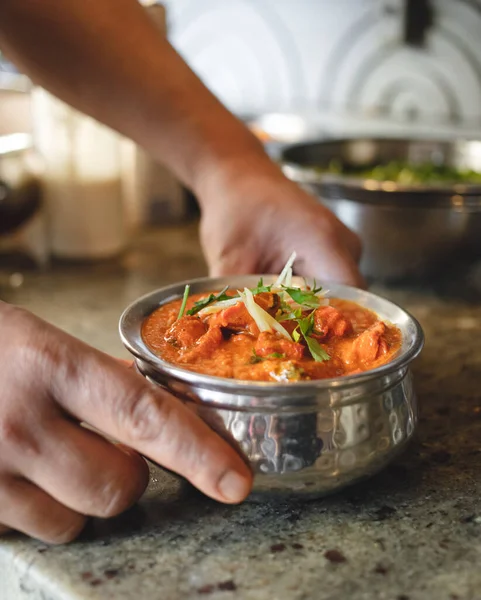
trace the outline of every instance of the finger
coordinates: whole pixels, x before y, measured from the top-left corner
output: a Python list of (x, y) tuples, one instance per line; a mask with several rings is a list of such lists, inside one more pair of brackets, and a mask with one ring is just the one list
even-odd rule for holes
[(16, 530), (48, 543), (58, 544), (68, 542), (76, 538), (85, 526), (87, 518), (64, 506), (33, 484), (25, 480), (12, 477), (3, 478), (0, 488), (0, 521), (5, 532), (9, 528)]
[(220, 277), (230, 275), (235, 275), (250, 274), (258, 272), (259, 261), (257, 262), (245, 253), (238, 251), (239, 252), (234, 252), (218, 257), (209, 264), (209, 277)]
[(38, 452), (34, 456), (22, 453), (13, 458), (13, 466), (28, 479), (44, 490), (53, 498), (73, 510), (89, 516), (109, 517), (119, 514), (131, 506), (141, 495), (147, 486), (149, 473), (146, 463), (137, 453), (112, 444), (95, 433), (81, 427), (62, 418), (58, 417), (45, 425), (37, 441)]
[(351, 230), (346, 227), (345, 228), (343, 239), (344, 242), (355, 263), (359, 264), (362, 254), (362, 242), (359, 236)]
[[(356, 263), (351, 255), (344, 246), (340, 245), (337, 239), (326, 242), (326, 239), (318, 240), (318, 244), (312, 243), (307, 252), (303, 252), (296, 261), (296, 272), (303, 276), (316, 278), (321, 281), (335, 282), (362, 288), (366, 287), (364, 279), (360, 273)], [(326, 247), (329, 249), (327, 254)]]
[(336, 239), (341, 241), (353, 259), (355, 263), (359, 263), (362, 253), (362, 242), (359, 236), (343, 222), (339, 219), (324, 206), (319, 204), (319, 209), (322, 209), (322, 223), (320, 223), (320, 230), (326, 234), (329, 240), (333, 240), (334, 244)]
[[(74, 353), (70, 335), (57, 333), (70, 341), (61, 348), (63, 362), (67, 361), (71, 368), (61, 370), (55, 384), (55, 398), (69, 413), (171, 470), (185, 477), (206, 494), (220, 501), (231, 503), (240, 502), (249, 494), (252, 481), (251, 472), (236, 451), (215, 433), (196, 415), (168, 393), (147, 383), (143, 377), (125, 368), (113, 359), (77, 341)], [(60, 377), (68, 371), (69, 377)]]
[(122, 359), (117, 359), (119, 358), (115, 359), (121, 364), (128, 368), (135, 368), (135, 364), (134, 361)]

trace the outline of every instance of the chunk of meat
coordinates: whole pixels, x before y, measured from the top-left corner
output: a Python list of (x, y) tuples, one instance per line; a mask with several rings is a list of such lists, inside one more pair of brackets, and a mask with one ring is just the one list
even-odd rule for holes
[(304, 371), (304, 379), (316, 379), (335, 378), (343, 375), (345, 371), (344, 366), (338, 357), (331, 357), (330, 360), (320, 362), (308, 361), (304, 361), (302, 364)]
[(361, 362), (368, 363), (373, 362), (388, 351), (389, 347), (387, 341), (383, 336), (386, 331), (386, 327), (385, 323), (378, 321), (355, 339), (354, 348)]
[(342, 337), (352, 332), (352, 324), (340, 311), (330, 306), (324, 306), (315, 310), (314, 315), (314, 328), (313, 335), (319, 339), (328, 339), (334, 337)]
[(220, 346), (223, 341), (223, 337), (221, 329), (218, 327), (210, 327), (206, 333), (198, 339), (195, 345), (188, 350), (180, 354), (180, 362), (194, 362), (198, 360), (210, 357), (216, 349)]
[(280, 298), (278, 294), (271, 292), (262, 292), (254, 296), (254, 301), (262, 308), (272, 316), (275, 316), (277, 312), (280, 307)]
[(235, 305), (224, 309), (213, 315), (209, 321), (209, 327), (220, 327), (235, 332), (247, 332), (255, 336), (258, 335), (259, 331), (255, 322), (247, 310), (243, 302), (239, 302)]
[(345, 364), (354, 367), (361, 365), (365, 367), (373, 363), (379, 358), (387, 353), (389, 349), (389, 345), (384, 336), (386, 332), (386, 326), (383, 322), (378, 321), (357, 337), (351, 340), (347, 340), (338, 346), (338, 352), (341, 359)]
[(293, 341), (290, 341), (276, 334), (268, 332), (262, 332), (257, 339), (255, 347), (255, 351), (258, 356), (264, 357), (268, 357), (273, 354), (281, 354), (285, 358), (293, 360), (301, 360), (304, 353), (304, 346)]
[(282, 327), (292, 336), (292, 335), (294, 331), (298, 326), (298, 322), (294, 320), (286, 320), (281, 322)]
[(172, 344), (176, 347), (183, 349), (191, 347), (198, 339), (206, 333), (207, 327), (198, 317), (192, 316), (184, 316), (174, 322), (170, 328), (166, 332), (165, 337), (166, 341)]

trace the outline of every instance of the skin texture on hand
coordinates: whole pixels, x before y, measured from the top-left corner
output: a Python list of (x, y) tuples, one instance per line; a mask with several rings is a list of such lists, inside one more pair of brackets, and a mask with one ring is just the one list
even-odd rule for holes
[[(299, 275), (316, 278), (320, 282), (337, 282), (362, 287), (366, 286), (357, 266), (361, 253), (361, 245), (357, 236), (340, 222), (328, 209), (294, 183), (286, 179), (276, 166), (261, 160), (249, 168), (230, 168), (213, 181), (205, 180), (201, 197), (209, 197), (209, 201), (203, 202), (203, 215), (201, 225), (201, 241), (210, 269), (210, 275), (217, 276), (232, 274), (265, 273), (279, 273), (294, 249), (298, 255), (293, 269)], [(211, 196), (219, 197), (217, 203)]]
[[(0, 303), (0, 326), (3, 341), (0, 350), (0, 379), (3, 385), (0, 400), (0, 533), (10, 527), (50, 543), (61, 543), (74, 539), (83, 528), (88, 516), (111, 517), (125, 510), (139, 498), (148, 483), (148, 468), (141, 454), (183, 476), (207, 495), (221, 502), (234, 503), (241, 502), (250, 491), (253, 476), (241, 457), (197, 416), (172, 396), (148, 384), (144, 378), (108, 356), (95, 350), (21, 309)], [(82, 421), (123, 444), (113, 444), (95, 432), (80, 426)]]

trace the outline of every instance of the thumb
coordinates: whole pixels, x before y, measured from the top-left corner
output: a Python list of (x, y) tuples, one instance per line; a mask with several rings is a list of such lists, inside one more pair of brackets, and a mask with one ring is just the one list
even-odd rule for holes
[(251, 258), (239, 248), (237, 252), (233, 252), (227, 255), (220, 256), (210, 262), (209, 267), (209, 275), (212, 277), (218, 277), (230, 275), (248, 275), (258, 272), (256, 261)]
[(345, 284), (364, 289), (367, 287), (364, 279), (360, 272), (357, 264), (352, 255), (345, 246), (341, 245), (338, 241), (330, 242), (327, 246), (324, 239), (320, 243), (311, 245), (307, 252), (303, 252), (299, 254), (295, 264), (296, 273), (303, 276), (315, 278), (322, 281)]

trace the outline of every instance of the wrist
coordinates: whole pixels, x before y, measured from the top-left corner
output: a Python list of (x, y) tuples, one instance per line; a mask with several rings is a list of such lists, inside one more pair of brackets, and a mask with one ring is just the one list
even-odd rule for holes
[(192, 188), (198, 199), (202, 210), (205, 211), (220, 202), (224, 202), (233, 190), (250, 186), (248, 181), (254, 181), (260, 185), (268, 181), (282, 181), (284, 177), (278, 165), (274, 163), (266, 153), (262, 145), (247, 129), (246, 136), (243, 140), (233, 140), (224, 148), (215, 150), (211, 154), (207, 153), (198, 163), (193, 171), (195, 175), (192, 180)]

